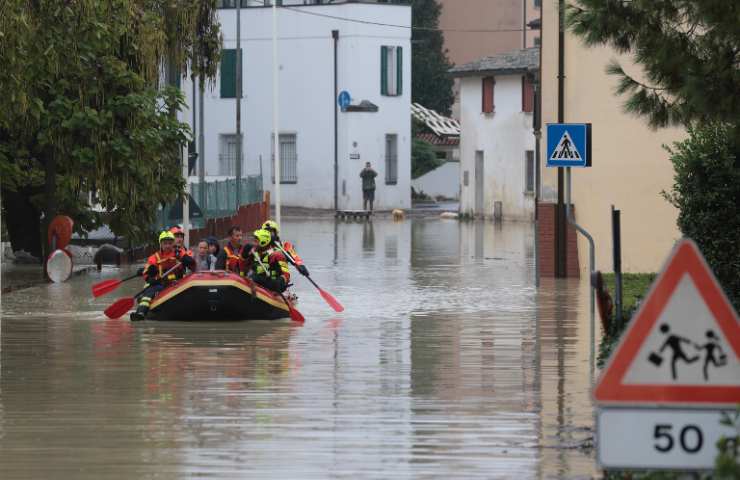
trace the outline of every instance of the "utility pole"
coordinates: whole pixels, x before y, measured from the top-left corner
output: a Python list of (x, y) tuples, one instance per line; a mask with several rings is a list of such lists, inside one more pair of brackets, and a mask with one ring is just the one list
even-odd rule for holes
[(241, 204), (241, 188), (242, 166), (242, 145), (241, 122), (242, 77), (242, 70), (240, 45), (241, 29), (240, 13), (241, 9), (241, 0), (236, 0), (236, 93), (236, 135), (237, 139), (235, 175), (236, 175), (236, 210), (237, 214)]
[(277, 19), (277, 0), (272, 0), (272, 45), (273, 67), (273, 129), (275, 177), (275, 219), (280, 226), (281, 218), (281, 163), (279, 133), (279, 75), (278, 56), (277, 33), (278, 24)]
[[(555, 243), (556, 252), (555, 277), (567, 277), (567, 233), (566, 218), (564, 204), (564, 173), (562, 167), (558, 167), (557, 190), (556, 226), (555, 231), (556, 234)], [(564, 123), (564, 78), (565, 73), (564, 58), (564, 51), (565, 45), (564, 38), (565, 34), (564, 30), (565, 14), (565, 0), (559, 0), (558, 3), (558, 75), (558, 123)]]

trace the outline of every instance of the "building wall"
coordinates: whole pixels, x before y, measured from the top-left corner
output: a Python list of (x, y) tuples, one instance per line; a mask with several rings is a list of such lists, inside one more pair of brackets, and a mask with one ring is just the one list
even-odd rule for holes
[[(521, 75), (496, 76), (494, 95), (495, 112), (491, 114), (481, 113), (482, 77), (462, 77), (461, 82), (461, 191), (461, 213), (492, 216), (494, 211), (494, 202), (501, 201), (503, 217), (507, 219), (528, 220), (533, 219), (534, 205), (533, 194), (525, 193), (525, 151), (534, 149), (535, 141), (532, 131), (532, 114), (522, 112)], [(475, 212), (475, 155), (478, 150), (484, 151), (484, 212)], [(468, 186), (464, 184), (465, 171), (468, 171)]]
[[(605, 271), (612, 270), (610, 205), (621, 210), (623, 270), (634, 272), (655, 271), (659, 269), (674, 242), (681, 236), (675, 224), (677, 211), (661, 197), (661, 191), (670, 189), (674, 170), (662, 145), (685, 138), (684, 130), (673, 128), (654, 131), (647, 127), (646, 120), (624, 114), (622, 106), (626, 97), (615, 97), (616, 78), (605, 73), (605, 68), (610, 59), (616, 59), (631, 73), (639, 75), (640, 70), (626, 58), (605, 47), (587, 48), (571, 34), (566, 34), (565, 49), (565, 105), (564, 118), (566, 122), (591, 122), (593, 126), (593, 165), (590, 169), (573, 169), (573, 201), (576, 207), (578, 222), (593, 235), (596, 245), (596, 268)], [(557, 2), (543, 2), (542, 59), (542, 123), (557, 123), (557, 74), (558, 57)], [(544, 167), (546, 138), (543, 131), (542, 176), (542, 201), (556, 202), (557, 197), (557, 171)], [(588, 243), (579, 235), (578, 248), (581, 270), (588, 268)]]
[(456, 180), (460, 178), (460, 163), (448, 161), (437, 168), (415, 179), (410, 183), (417, 192), (423, 192), (431, 197), (442, 196), (447, 198), (458, 199), (460, 191), (460, 183)]
[[(455, 65), (460, 65), (474, 61), (480, 58), (510, 51), (534, 46), (535, 38), (539, 38), (539, 31), (526, 28), (526, 38), (523, 38), (523, 25), (540, 16), (540, 9), (535, 0), (438, 0), (442, 8), (439, 20), (440, 27), (444, 32), (444, 44), (449, 60)], [(452, 107), (452, 117), (460, 119), (460, 102), (459, 98), (460, 80), (456, 79), (452, 90), (455, 94), (455, 101)]]
[[(522, 33), (523, 24), (539, 16), (539, 8), (536, 9), (534, 0), (438, 0), (442, 8), (439, 21), (440, 28), (444, 31), (445, 47), (448, 51), (448, 57), (457, 66), (483, 57), (518, 49), (525, 47)], [(536, 32), (527, 33), (528, 41), (536, 36)]]
[[(339, 91), (349, 90), (354, 102), (368, 100), (380, 107), (377, 113), (339, 112), (339, 178), (339, 209), (361, 208), (360, 172), (365, 161), (371, 161), (379, 174), (376, 195), (376, 209), (410, 207), (410, 101), (411, 67), (410, 30), (350, 22), (304, 14), (293, 10), (279, 9), (279, 45), (280, 91), (279, 124), (281, 133), (294, 133), (297, 137), (297, 184), (281, 184), (282, 205), (321, 208), (334, 208), (334, 95), (332, 30), (339, 30), (338, 67)], [(264, 172), (264, 189), (274, 192), (272, 180), (272, 81), (271, 8), (248, 8), (241, 11), (243, 75), (242, 126), (244, 138), (244, 174)], [(205, 94), (205, 154), (207, 175), (218, 175), (219, 134), (235, 134), (235, 98), (220, 98), (220, 77)], [(409, 6), (368, 4), (343, 4), (301, 7), (309, 12), (381, 23), (410, 25), (411, 13)], [(403, 46), (403, 95), (394, 97), (382, 96), (380, 92), (380, 49), (382, 45)], [(398, 181), (396, 185), (385, 185), (385, 133), (398, 133)], [(218, 11), (222, 27), (225, 49), (236, 48), (236, 13), (232, 8)], [(184, 89), (189, 104), (192, 97), (190, 82), (185, 82)], [(361, 160), (350, 160), (349, 154), (356, 150), (361, 153)], [(186, 108), (182, 118), (189, 122), (193, 114)]]

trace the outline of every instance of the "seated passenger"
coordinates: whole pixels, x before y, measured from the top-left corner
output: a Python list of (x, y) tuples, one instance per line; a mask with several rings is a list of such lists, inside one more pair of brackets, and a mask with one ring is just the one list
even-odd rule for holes
[(215, 237), (211, 236), (210, 236), (206, 238), (206, 240), (208, 244), (208, 249), (209, 253), (215, 257), (219, 257), (218, 256), (220, 252), (220, 246), (218, 241)]
[(250, 255), (251, 245), (242, 245), (242, 231), (240, 227), (236, 226), (232, 226), (228, 231), (229, 237), (229, 242), (224, 246), (217, 259), (216, 266), (216, 270), (227, 270), (231, 272), (236, 273), (243, 277), (247, 275), (248, 269), (246, 262)]
[(288, 241), (282, 242), (279, 237), (279, 225), (274, 220), (269, 220), (263, 223), (262, 228), (269, 231), (272, 235), (273, 245), (280, 251), (287, 254), (286, 259), (295, 266), (300, 273), (305, 276), (309, 276), (309, 272), (303, 263), (302, 259), (297, 253), (292, 243)]
[(264, 229), (254, 231), (254, 237), (256, 244), (252, 250), (252, 260), (251, 265), (254, 271), (252, 278), (256, 283), (268, 289), (283, 293), (287, 288), (290, 281), (290, 275), (287, 261), (285, 255), (273, 246), (271, 233)]
[(211, 271), (215, 270), (216, 262), (217, 260), (215, 256), (211, 254), (209, 250), (209, 246), (206, 240), (201, 240), (198, 245), (198, 253), (195, 259), (197, 267), (197, 271)]
[[(195, 267), (195, 261), (188, 255), (182, 255), (180, 251), (176, 253), (174, 246), (175, 242), (175, 236), (170, 231), (163, 231), (159, 237), (160, 250), (149, 257), (143, 273), (147, 288), (139, 298), (139, 303), (135, 312), (131, 313), (130, 317), (131, 321), (143, 320), (148, 312), (150, 304), (154, 297), (170, 283), (182, 277), (184, 273), (184, 269), (188, 268), (192, 271)], [(172, 271), (173, 267), (183, 265)]]

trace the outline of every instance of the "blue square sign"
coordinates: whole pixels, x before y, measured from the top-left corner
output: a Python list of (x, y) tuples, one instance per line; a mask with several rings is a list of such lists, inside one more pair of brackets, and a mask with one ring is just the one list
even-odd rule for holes
[(591, 124), (558, 123), (560, 124), (547, 124), (547, 155), (546, 167), (591, 167)]

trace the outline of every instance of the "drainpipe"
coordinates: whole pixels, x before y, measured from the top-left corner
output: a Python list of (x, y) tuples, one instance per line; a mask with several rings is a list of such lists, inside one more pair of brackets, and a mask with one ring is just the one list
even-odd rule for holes
[(203, 215), (204, 222), (207, 222), (207, 200), (205, 180), (205, 139), (204, 130), (205, 126), (204, 121), (204, 85), (201, 78), (199, 82), (199, 125), (198, 134), (199, 170), (199, 180), (201, 185), (200, 194), (200, 204)]
[(334, 109), (334, 207), (335, 211), (338, 211), (338, 103), (338, 52), (339, 30), (332, 30), (333, 46), (334, 74), (334, 95), (332, 100), (332, 104)]
[[(556, 226), (556, 277), (567, 277), (567, 230), (565, 222), (563, 197), (564, 187), (564, 176), (563, 167), (558, 167), (558, 188)], [(564, 123), (564, 40), (565, 0), (558, 0), (558, 16), (559, 20), (558, 27), (558, 123)]]

